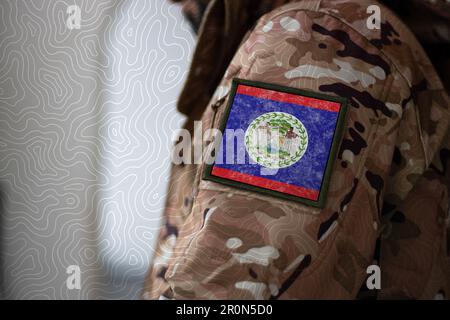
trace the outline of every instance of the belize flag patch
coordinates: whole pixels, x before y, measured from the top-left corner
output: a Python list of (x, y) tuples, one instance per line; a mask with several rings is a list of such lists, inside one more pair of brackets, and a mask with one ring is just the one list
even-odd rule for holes
[(324, 207), (331, 170), (340, 141), (346, 112), (346, 99), (303, 90), (247, 80), (234, 79), (225, 111), (219, 129), (222, 135), (216, 150), (214, 162), (206, 166), (203, 178), (212, 181), (299, 202), (318, 207)]

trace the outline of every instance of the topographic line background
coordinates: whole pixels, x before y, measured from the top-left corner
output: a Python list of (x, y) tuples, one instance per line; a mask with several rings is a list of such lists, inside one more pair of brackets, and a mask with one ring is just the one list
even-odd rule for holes
[[(2, 296), (6, 298), (37, 299), (138, 298), (152, 253), (168, 178), (170, 141), (173, 131), (180, 127), (182, 118), (175, 110), (175, 101), (183, 83), (195, 40), (188, 25), (182, 18), (179, 7), (164, 1), (61, 0), (57, 1), (0, 0), (0, 142), (1, 242)], [(81, 290), (68, 290), (66, 286), (66, 267), (76, 264), (81, 268)], [(75, 4), (81, 8), (81, 28), (72, 30), (66, 27), (67, 7)]]

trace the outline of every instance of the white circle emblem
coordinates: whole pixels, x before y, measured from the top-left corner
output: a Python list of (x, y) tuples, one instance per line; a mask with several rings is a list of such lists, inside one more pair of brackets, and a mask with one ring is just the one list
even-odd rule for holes
[(265, 167), (274, 169), (288, 167), (300, 160), (305, 153), (308, 145), (308, 136), (306, 128), (299, 119), (290, 114), (282, 112), (269, 112), (258, 117), (251, 122), (245, 133), (245, 146), (248, 153), (252, 160)]

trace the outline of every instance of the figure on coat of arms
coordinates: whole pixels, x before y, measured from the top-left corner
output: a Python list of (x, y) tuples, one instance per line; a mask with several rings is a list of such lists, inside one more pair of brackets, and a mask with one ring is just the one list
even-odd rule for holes
[(289, 154), (289, 155), (293, 155), (295, 153), (296, 149), (296, 138), (299, 136), (292, 130), (295, 129), (291, 126), (285, 136), (283, 147)]

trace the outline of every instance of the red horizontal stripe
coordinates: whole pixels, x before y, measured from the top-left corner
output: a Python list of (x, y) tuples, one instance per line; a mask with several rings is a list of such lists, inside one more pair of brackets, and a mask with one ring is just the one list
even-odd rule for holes
[(329, 111), (335, 112), (339, 112), (341, 104), (337, 102), (308, 97), (300, 95), (283, 92), (255, 87), (240, 84), (237, 89), (237, 93), (256, 97), (264, 99), (295, 104), (319, 109)]
[(293, 195), (312, 200), (317, 200), (319, 195), (318, 191), (288, 184), (282, 182), (276, 181), (269, 179), (246, 174), (235, 171), (214, 166), (212, 171), (212, 175), (215, 176), (220, 177), (239, 182), (245, 183), (250, 185), (257, 186), (262, 188), (280, 192), (287, 194)]

